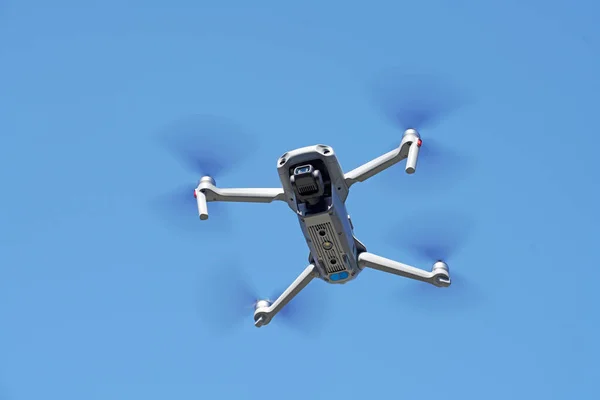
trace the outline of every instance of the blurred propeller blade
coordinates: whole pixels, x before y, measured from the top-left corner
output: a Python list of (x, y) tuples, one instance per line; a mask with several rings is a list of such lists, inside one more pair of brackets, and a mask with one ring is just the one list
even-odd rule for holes
[(166, 224), (180, 231), (191, 233), (200, 233), (204, 232), (217, 233), (229, 232), (233, 224), (230, 214), (228, 212), (228, 204), (220, 202), (208, 202), (209, 215), (209, 219), (203, 221), (199, 220), (197, 204), (194, 194), (194, 190), (198, 183), (180, 187), (168, 193), (158, 196), (153, 199), (152, 208), (165, 220)]
[(447, 211), (424, 215), (414, 216), (403, 223), (404, 227), (402, 241), (408, 248), (407, 250), (412, 251), (422, 259), (433, 262), (439, 260), (451, 260), (452, 256), (465, 244), (471, 230), (472, 224), (468, 216), (457, 213), (458, 212)]
[(185, 167), (200, 177), (206, 175), (216, 178), (229, 171), (247, 156), (252, 153), (256, 143), (250, 135), (243, 132), (241, 128), (229, 120), (221, 117), (202, 115), (194, 115), (177, 121), (160, 132), (159, 139), (162, 145)]
[(466, 242), (473, 226), (471, 219), (468, 215), (449, 210), (427, 213), (413, 214), (396, 225), (394, 232), (396, 246), (400, 246), (413, 254), (422, 261), (434, 262), (440, 259), (447, 262)]
[[(401, 187), (403, 191), (410, 193), (440, 192), (442, 190), (447, 189), (465, 179), (474, 166), (474, 162), (471, 158), (461, 154), (440, 141), (433, 138), (425, 138), (420, 149), (416, 171), (414, 175), (408, 176), (402, 167), (393, 166), (389, 171), (384, 172), (385, 176), (384, 181), (386, 190), (396, 191)], [(399, 142), (390, 145), (389, 150), (398, 147)]]
[(438, 288), (423, 282), (407, 282), (405, 287), (400, 290), (395, 291), (393, 296), (396, 300), (401, 302), (402, 306), (430, 314), (449, 315), (477, 307), (483, 304), (484, 294), (478, 285), (469, 277), (462, 273), (450, 270), (452, 285), (447, 288)]
[(432, 127), (450, 113), (465, 105), (468, 98), (455, 87), (449, 84), (449, 81), (433, 74), (417, 73), (408, 73), (397, 68), (382, 73), (373, 85), (372, 93), (376, 107), (380, 109), (390, 122), (403, 131), (410, 128), (420, 131)]
[[(237, 324), (244, 323), (253, 326), (253, 317), (256, 303), (261, 300), (275, 301), (283, 290), (275, 293), (271, 296), (260, 296), (249, 278), (235, 262), (230, 261), (215, 267), (203, 274), (203, 281), (200, 288), (199, 312), (204, 323), (210, 328), (216, 330), (221, 334), (231, 332)], [(317, 317), (322, 315), (319, 309), (310, 306), (308, 287), (293, 299), (274, 317), (269, 326), (283, 322), (294, 330), (306, 333), (313, 332), (320, 321)]]
[(199, 291), (198, 311), (204, 325), (208, 328), (222, 334), (227, 333), (246, 320), (248, 324), (252, 324), (255, 303), (260, 299), (254, 286), (249, 278), (242, 270), (239, 265), (232, 261), (227, 261), (219, 265), (210, 266), (208, 270), (202, 273)]
[(429, 269), (435, 261), (441, 260), (447, 263), (449, 267), (452, 284), (449, 288), (438, 288), (424, 282), (407, 282), (407, 287), (398, 292), (398, 297), (403, 300), (403, 305), (418, 308), (424, 308), (431, 312), (440, 312), (451, 311), (480, 304), (483, 295), (481, 291), (466, 273), (465, 269), (452, 263), (452, 259), (461, 249), (465, 245), (474, 225), (472, 220), (468, 215), (453, 211), (440, 211), (427, 213), (414, 214), (398, 223), (388, 236), (394, 247), (398, 247), (413, 255), (416, 261), (427, 263), (418, 267)]
[[(451, 113), (466, 105), (469, 98), (446, 80), (433, 74), (425, 74), (407, 73), (397, 69), (392, 69), (382, 74), (374, 84), (372, 92), (375, 105), (392, 124), (397, 128), (399, 133), (398, 138), (390, 146), (390, 150), (398, 147), (402, 133), (407, 129), (412, 128), (418, 130), (421, 135), (423, 143), (419, 153), (419, 158), (415, 175), (409, 179), (403, 178), (403, 189), (413, 190), (432, 189), (439, 190), (441, 185), (446, 185), (462, 179), (468, 172), (474, 161), (460, 154), (435, 137), (429, 135), (427, 131)], [(391, 168), (394, 173), (387, 175), (394, 180), (394, 185), (385, 185), (396, 189), (400, 173), (406, 175), (402, 168)]]
[(212, 232), (228, 230), (231, 226), (231, 219), (226, 213), (227, 206), (223, 203), (217, 202), (208, 202), (209, 220), (199, 222), (196, 200), (193, 195), (201, 177), (207, 175), (216, 179), (232, 169), (254, 150), (256, 143), (250, 135), (243, 132), (242, 129), (229, 120), (224, 118), (206, 115), (194, 115), (179, 120), (160, 131), (158, 137), (159, 142), (185, 167), (197, 176), (196, 183), (177, 189), (172, 192), (157, 199), (155, 205), (159, 212), (166, 217), (170, 224), (186, 231), (196, 232), (208, 231)]
[[(323, 291), (319, 290), (320, 289), (318, 280), (314, 280), (290, 301), (278, 314), (271, 323), (275, 323), (279, 322), (283, 323), (291, 329), (299, 333), (306, 335), (317, 334), (324, 325), (328, 301), (324, 301)], [(285, 290), (281, 290), (270, 299), (274, 300)]]
[[(275, 301), (283, 291), (275, 293), (271, 296), (260, 296), (250, 279), (235, 262), (230, 261), (215, 267), (203, 274), (203, 279), (200, 289), (199, 312), (204, 323), (209, 328), (215, 330), (222, 334), (230, 332), (239, 324), (244, 322), (251, 326), (254, 324), (254, 307), (259, 300)], [(269, 326), (283, 322), (292, 329), (305, 333), (311, 333), (315, 331), (321, 321), (319, 317), (323, 315), (322, 309), (311, 307), (309, 288), (307, 287), (293, 299), (274, 317)]]

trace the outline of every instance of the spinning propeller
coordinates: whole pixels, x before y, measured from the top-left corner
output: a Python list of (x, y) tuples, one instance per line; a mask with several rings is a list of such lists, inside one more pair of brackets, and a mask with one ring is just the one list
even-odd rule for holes
[[(403, 187), (408, 190), (417, 189), (439, 189), (440, 185), (455, 182), (467, 172), (470, 162), (466, 157), (430, 134), (432, 128), (444, 118), (467, 103), (467, 97), (447, 82), (436, 76), (427, 74), (409, 74), (394, 70), (384, 73), (373, 86), (372, 93), (376, 106), (398, 131), (403, 132), (408, 128), (416, 129), (421, 135), (423, 141), (419, 154), (419, 159), (415, 176), (409, 179), (403, 178)], [(390, 175), (397, 183), (398, 174), (405, 172), (395, 167)], [(465, 140), (461, 136), (452, 144), (457, 147)], [(448, 143), (452, 143), (452, 135), (448, 133)], [(390, 148), (396, 148), (400, 141), (396, 141)]]
[[(260, 300), (267, 300), (272, 304), (285, 289), (272, 293), (268, 296), (261, 296), (258, 290), (252, 285), (251, 281), (236, 263), (228, 261), (213, 268), (209, 271), (203, 272), (201, 286), (199, 292), (199, 313), (204, 325), (221, 333), (231, 332), (237, 324), (241, 324), (245, 322), (247, 326), (253, 326), (253, 318), (255, 307)], [(322, 305), (318, 307), (312, 304), (309, 291), (305, 289), (287, 304), (277, 315), (271, 324), (283, 323), (295, 330), (310, 333), (320, 325), (318, 317), (322, 317)]]
[(255, 143), (251, 136), (245, 133), (237, 126), (227, 119), (213, 116), (195, 115), (178, 121), (165, 128), (159, 135), (160, 144), (187, 170), (195, 176), (189, 183), (160, 198), (157, 202), (161, 209), (169, 214), (168, 221), (176, 222), (179, 228), (197, 232), (201, 227), (213, 231), (229, 226), (226, 211), (226, 204), (219, 202), (209, 202), (210, 213), (215, 217), (199, 226), (197, 218), (197, 205), (194, 195), (194, 190), (197, 186), (201, 177), (207, 175), (212, 177), (216, 181), (231, 170), (248, 155), (252, 153)]
[(427, 284), (418, 282), (414, 285), (411, 281), (400, 293), (405, 306), (413, 305), (423, 307), (429, 312), (438, 311), (458, 311), (456, 309), (478, 305), (481, 294), (464, 269), (472, 265), (454, 264), (455, 256), (466, 243), (473, 227), (473, 222), (468, 216), (457, 212), (448, 211), (423, 214), (414, 214), (398, 223), (388, 236), (393, 246), (413, 255), (416, 260), (423, 263), (422, 267), (427, 267), (440, 260), (448, 264), (452, 283), (449, 288), (437, 288)]
[(241, 128), (227, 119), (214, 116), (196, 115), (178, 121), (170, 126), (161, 134), (160, 139), (165, 148), (187, 169), (199, 177), (208, 175), (216, 179), (229, 171), (238, 163), (243, 160), (244, 156), (252, 152), (255, 143), (249, 135), (243, 132)]

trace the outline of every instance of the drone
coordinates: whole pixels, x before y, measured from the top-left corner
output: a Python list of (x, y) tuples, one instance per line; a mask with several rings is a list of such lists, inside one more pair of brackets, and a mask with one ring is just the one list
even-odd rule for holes
[(260, 327), (268, 325), (279, 312), (316, 277), (330, 284), (345, 284), (357, 278), (362, 270), (369, 268), (420, 281), (442, 288), (452, 285), (448, 265), (442, 260), (435, 261), (430, 272), (368, 252), (366, 246), (355, 237), (353, 224), (345, 204), (351, 187), (357, 183), (362, 182), (406, 159), (405, 173), (413, 175), (416, 171), (419, 152), (423, 142), (417, 130), (407, 128), (398, 147), (344, 174), (332, 147), (320, 144), (300, 148), (284, 153), (277, 161), (277, 169), (282, 188), (219, 188), (212, 176), (203, 176), (194, 192), (200, 220), (205, 222), (209, 217), (208, 202), (219, 202), (270, 203), (276, 201), (286, 202), (288, 206), (296, 215), (309, 251), (308, 267), (274, 301), (262, 299), (255, 302), (254, 325)]
[[(430, 77), (412, 75), (399, 86), (393, 87), (388, 79), (383, 86), (390, 94), (385, 101), (389, 117), (403, 133), (399, 145), (395, 143), (393, 149), (350, 171), (344, 172), (333, 148), (327, 145), (319, 144), (294, 149), (283, 154), (277, 159), (277, 170), (281, 188), (225, 188), (217, 186), (215, 177), (224, 166), (219, 164), (223, 155), (238, 161), (239, 156), (233, 156), (229, 145), (240, 141), (230, 135), (231, 131), (217, 133), (219, 123), (205, 130), (212, 136), (227, 140), (226, 151), (219, 151), (203, 137), (201, 145), (194, 148), (190, 141), (198, 141), (201, 129), (196, 126), (185, 128), (190, 136), (179, 143), (178, 158), (183, 155), (187, 162), (201, 177), (194, 190), (195, 204), (201, 224), (209, 219), (209, 203), (261, 203), (284, 202), (296, 216), (309, 251), (308, 265), (284, 291), (270, 299), (258, 299), (252, 294), (253, 319), (256, 327), (267, 326), (313, 279), (319, 279), (329, 284), (342, 285), (354, 280), (367, 268), (419, 281), (437, 288), (449, 288), (452, 282), (448, 265), (449, 250), (456, 250), (458, 233), (455, 228), (468, 218), (461, 218), (448, 224), (452, 232), (445, 232), (438, 217), (419, 244), (417, 230), (424, 226), (422, 219), (409, 223), (412, 228), (401, 244), (434, 264), (428, 271), (371, 253), (354, 233), (354, 226), (346, 205), (351, 186), (364, 182), (406, 159), (404, 172), (409, 175), (416, 174), (418, 159), (422, 158), (421, 176), (427, 178), (427, 168), (436, 164), (427, 161), (431, 154), (438, 153), (434, 138), (424, 145), (418, 130), (455, 106), (456, 101), (444, 103), (442, 86), (432, 86)], [(428, 181), (439, 178), (462, 157), (453, 154), (452, 159), (428, 177)], [(433, 96), (426, 95), (432, 88), (437, 93)], [(447, 238), (455, 243), (443, 245)], [(452, 173), (452, 181), (458, 175)], [(244, 288), (239, 292), (250, 292)], [(186, 199), (193, 200), (189, 194)]]

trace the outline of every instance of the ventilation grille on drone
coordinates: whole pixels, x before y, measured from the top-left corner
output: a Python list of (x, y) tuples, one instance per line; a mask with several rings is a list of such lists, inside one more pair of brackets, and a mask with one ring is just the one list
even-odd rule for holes
[[(320, 260), (323, 260), (324, 267), (328, 274), (345, 270), (346, 268), (343, 259), (343, 252), (339, 247), (337, 241), (333, 239), (335, 236), (335, 232), (330, 222), (307, 227), (311, 238), (311, 239), (315, 246)], [(326, 242), (331, 242), (333, 247), (326, 251), (323, 245)]]
[(325, 268), (328, 274), (341, 271), (344, 271), (346, 268), (341, 261), (338, 261), (335, 265), (331, 265), (331, 264), (325, 266)]
[(317, 192), (318, 189), (316, 185), (312, 184), (308, 185), (304, 185), (299, 187), (298, 190), (301, 195), (305, 195), (304, 194)]

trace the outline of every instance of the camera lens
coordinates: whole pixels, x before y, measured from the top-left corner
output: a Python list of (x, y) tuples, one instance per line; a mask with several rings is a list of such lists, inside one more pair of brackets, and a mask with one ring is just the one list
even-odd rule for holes
[(311, 171), (311, 167), (310, 165), (306, 165), (306, 166), (297, 167), (294, 171), (294, 174), (297, 175), (309, 173)]

